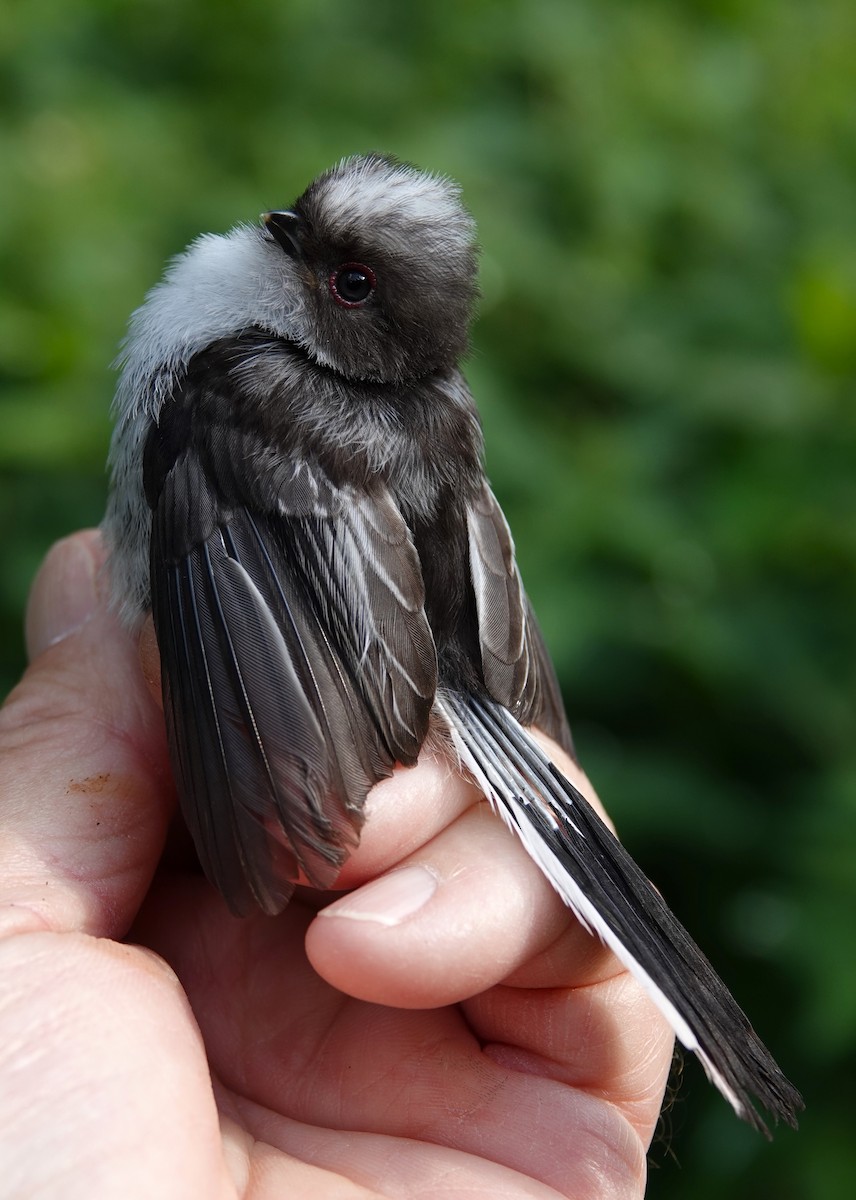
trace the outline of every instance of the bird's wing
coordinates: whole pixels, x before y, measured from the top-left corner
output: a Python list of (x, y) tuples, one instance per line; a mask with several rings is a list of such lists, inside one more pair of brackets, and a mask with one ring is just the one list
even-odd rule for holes
[(475, 595), (483, 676), (490, 696), (509, 710), (522, 725), (537, 725), (554, 738), (573, 756), (573, 746), (556, 675), (539, 627), (525, 592), (516, 562), (512, 537), (503, 513), (489, 486), (485, 484), (482, 491), (468, 507), (467, 518), (471, 580)]
[(224, 445), (215, 455), (193, 447), (192, 440), (159, 471), (151, 541), (153, 612), (162, 662), (164, 703), (173, 767), (185, 815), (207, 875), (238, 914), (258, 905), (267, 912), (280, 912), (300, 876), (319, 886), (329, 885), (358, 839), (366, 791), (398, 762), (414, 763), (425, 734), (436, 685), (436, 652), (423, 607), (423, 587), (418, 558), (406, 525), (391, 498), (382, 491), (372, 497), (334, 487), (321, 472), (304, 461), (258, 460), (263, 486), (256, 495), (236, 496), (233, 462), (254, 449)]

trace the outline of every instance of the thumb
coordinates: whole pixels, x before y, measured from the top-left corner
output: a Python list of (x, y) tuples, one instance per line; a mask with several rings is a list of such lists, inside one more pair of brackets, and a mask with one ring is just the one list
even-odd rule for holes
[(25, 626), (31, 665), (0, 711), (0, 932), (20, 931), (31, 928), (70, 929), (114, 937), (124, 934), (146, 890), (159, 855), (172, 807), (173, 792), (168, 769), (162, 716), (152, 699), (140, 669), (136, 639), (120, 626), (104, 595), (103, 544), (96, 530), (66, 538), (51, 549), (32, 587)]

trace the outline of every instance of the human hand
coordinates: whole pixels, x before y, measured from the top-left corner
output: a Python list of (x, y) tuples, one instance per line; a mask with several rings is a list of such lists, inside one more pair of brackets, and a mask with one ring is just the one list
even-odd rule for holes
[[(136, 646), (95, 595), (103, 551), (97, 534), (85, 532), (55, 546), (34, 585), (27, 623), (32, 665), (0, 714), (0, 1154), (4, 1196), (123, 1198), (354, 1200), (372, 1197), (507, 1200), (540, 1197), (638, 1197), (644, 1193), (645, 1151), (656, 1123), (671, 1058), (672, 1036), (653, 1005), (608, 951), (584, 932), (472, 787), (441, 763), (425, 760), (373, 789), (362, 843), (342, 872), (340, 899), (301, 889), (282, 917), (235, 919), (199, 873), (172, 817), (174, 806), (161, 713), (145, 681)], [(553, 746), (550, 751), (582, 791), (592, 791), (578, 770)]]

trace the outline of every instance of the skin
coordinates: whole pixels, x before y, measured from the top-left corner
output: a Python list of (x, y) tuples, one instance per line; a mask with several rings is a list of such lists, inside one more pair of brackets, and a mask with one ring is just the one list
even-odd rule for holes
[[(235, 920), (198, 872), (177, 822), (160, 710), (153, 691), (158, 661), (149, 633), (140, 646), (119, 627), (101, 595), (99, 536), (87, 531), (54, 546), (35, 582), (28, 612), (29, 669), (0, 714), (0, 1150), (6, 1194), (68, 1200), (114, 1198), (354, 1200), (375, 1197), (487, 1200), (629, 1198), (645, 1194), (645, 1151), (656, 1126), (672, 1053), (672, 1034), (646, 996), (609, 952), (583, 931), (471, 786), (442, 762), (424, 761), (375, 787), (361, 846), (341, 873), (338, 898), (301, 889), (282, 917)], [(555, 747), (549, 748), (564, 771), (592, 799), (591, 784)]]

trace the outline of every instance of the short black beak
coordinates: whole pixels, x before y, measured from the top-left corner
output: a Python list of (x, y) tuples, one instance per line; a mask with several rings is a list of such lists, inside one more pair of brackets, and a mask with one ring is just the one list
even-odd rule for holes
[(286, 254), (293, 258), (301, 258), (303, 254), (300, 238), (302, 226), (301, 218), (295, 212), (287, 211), (272, 211), (262, 214), (262, 219), (266, 228), (281, 247)]

